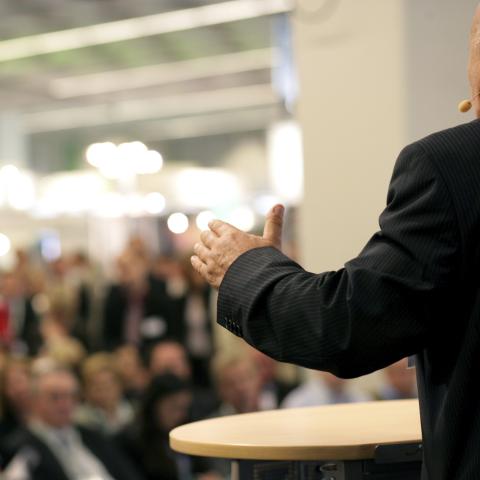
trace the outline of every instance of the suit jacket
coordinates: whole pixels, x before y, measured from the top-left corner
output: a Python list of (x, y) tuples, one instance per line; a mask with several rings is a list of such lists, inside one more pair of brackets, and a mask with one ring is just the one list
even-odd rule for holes
[(356, 377), (384, 367), (403, 357), (416, 354), (417, 376), (424, 445), (424, 480), (473, 480), (480, 476), (480, 395), (477, 388), (480, 351), (480, 119), (433, 135), (404, 148), (397, 160), (389, 188), (386, 208), (380, 217), (380, 231), (374, 235), (360, 254), (338, 271), (316, 274), (307, 272), (274, 248), (260, 248), (245, 253), (232, 265), (220, 286), (218, 304), (218, 322), (254, 346), (276, 359), (330, 372), (342, 377)]
[[(37, 480), (68, 480), (69, 478), (57, 458), (43, 440), (29, 430), (23, 428), (11, 436), (4, 447), (4, 455), (11, 459), (18, 451), (25, 457), (31, 478)], [(142, 479), (130, 463), (110, 441), (98, 433), (82, 427), (76, 427), (85, 447), (93, 453), (115, 480), (138, 480)]]
[[(146, 348), (165, 337), (176, 339), (183, 339), (182, 323), (176, 316), (173, 302), (166, 293), (165, 284), (161, 281), (149, 275), (148, 280), (148, 290), (143, 300), (143, 316), (142, 323), (149, 318), (154, 317), (160, 318), (166, 322), (166, 330), (159, 335), (148, 337), (141, 335), (141, 347)], [(104, 304), (103, 335), (106, 350), (114, 349), (125, 343), (125, 326), (127, 318), (128, 308), (128, 292), (124, 286), (115, 284), (110, 287), (107, 293)]]

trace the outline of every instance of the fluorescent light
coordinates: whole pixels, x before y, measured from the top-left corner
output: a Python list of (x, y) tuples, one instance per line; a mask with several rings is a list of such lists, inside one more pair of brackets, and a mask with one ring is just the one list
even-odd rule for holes
[(11, 184), (9, 188), (7, 201), (14, 210), (25, 211), (32, 209), (35, 204), (36, 199), (35, 184), (33, 177), (30, 175), (23, 173), (16, 179), (15, 183)]
[(99, 168), (105, 160), (110, 158), (115, 157), (117, 152), (116, 145), (111, 142), (104, 142), (100, 143), (95, 143), (89, 146), (86, 151), (86, 156), (88, 163), (95, 167)]
[(6, 165), (0, 169), (0, 205), (6, 204), (10, 207), (16, 210), (23, 211), (29, 210), (35, 203), (36, 195), (34, 177), (27, 171), (19, 170), (15, 165)]
[(275, 14), (291, 11), (293, 7), (293, 0), (234, 0), (215, 4), (140, 17), (60, 31), (7, 40), (0, 42), (0, 62), (91, 46), (135, 39), (177, 31), (181, 31)]
[(277, 57), (274, 49), (260, 49), (223, 55), (219, 55), (178, 62), (105, 72), (93, 74), (62, 78), (52, 80), (49, 87), (50, 92), (57, 98), (68, 98), (109, 93), (169, 84), (185, 81), (271, 68), (277, 63)]
[(125, 203), (124, 198), (121, 194), (114, 192), (108, 192), (100, 196), (98, 200), (97, 204), (93, 210), (94, 214), (100, 217), (109, 218), (119, 218), (123, 217), (126, 213), (126, 207)]
[(206, 168), (185, 168), (177, 174), (174, 182), (175, 196), (178, 200), (180, 205), (186, 209), (201, 208), (214, 208), (222, 204), (227, 204), (236, 202), (241, 195), (241, 189), (237, 178), (230, 173), (222, 169)]
[(77, 172), (55, 174), (45, 178), (41, 181), (40, 186), (41, 195), (35, 205), (34, 211), (34, 215), (45, 218), (50, 218), (62, 215), (80, 215), (96, 208), (99, 198), (103, 193), (106, 187), (105, 183), (99, 175), (94, 172), (88, 171), (79, 171)]
[(154, 150), (148, 150), (138, 157), (136, 162), (134, 166), (136, 175), (141, 175), (158, 173), (161, 169), (163, 165), (163, 159), (160, 153)]
[(166, 118), (232, 110), (279, 104), (279, 100), (269, 84), (261, 84), (244, 87), (237, 87), (206, 91), (195, 92), (167, 97), (148, 98), (112, 103), (101, 104), (30, 113), (24, 115), (24, 124), (27, 131), (33, 133), (64, 130), (68, 129), (135, 121), (156, 118)]
[(148, 150), (146, 145), (138, 141), (127, 142), (116, 145), (110, 142), (96, 143), (89, 146), (86, 151), (86, 156), (87, 160), (92, 166), (96, 167), (103, 176), (110, 179), (125, 179), (140, 175), (158, 173), (161, 169), (163, 165), (163, 159), (159, 152), (152, 150)]

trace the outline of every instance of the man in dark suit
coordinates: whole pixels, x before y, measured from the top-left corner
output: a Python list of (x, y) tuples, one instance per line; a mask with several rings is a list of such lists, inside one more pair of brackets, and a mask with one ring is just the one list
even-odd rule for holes
[[(350, 261), (340, 271), (315, 274), (307, 272), (279, 251), (283, 208), (277, 205), (268, 215), (263, 238), (246, 234), (221, 221), (213, 221), (196, 246), (192, 264), (212, 285), (219, 287), (218, 323), (275, 359), (331, 372), (340, 377), (356, 377), (384, 367), (406, 356), (416, 355), (417, 377), (423, 434), (424, 456), (423, 480), (472, 480), (480, 477), (480, 396), (477, 389), (480, 354), (480, 180), (480, 119), (470, 123), (432, 135), (405, 148), (398, 158), (389, 189), (386, 208), (380, 217), (380, 231), (374, 235), (357, 258)], [(473, 105), (480, 118), (480, 6), (473, 23), (469, 73)]]
[(5, 479), (30, 478), (37, 480), (79, 480), (87, 478), (106, 480), (137, 480), (141, 478), (120, 452), (108, 440), (98, 433), (87, 429), (74, 426), (72, 421), (78, 395), (78, 382), (71, 372), (48, 362), (39, 365), (33, 376), (33, 407), (32, 418), (27, 427), (16, 432), (4, 443), (2, 451), (6, 457), (12, 457), (3, 474)]
[(108, 289), (104, 303), (103, 336), (105, 349), (112, 350), (124, 344), (131, 344), (145, 350), (158, 341), (166, 337), (178, 339), (182, 337), (181, 323), (175, 316), (175, 304), (166, 292), (166, 287), (164, 282), (152, 276), (149, 271), (148, 259), (138, 253), (127, 251), (118, 258), (119, 283), (111, 285)]

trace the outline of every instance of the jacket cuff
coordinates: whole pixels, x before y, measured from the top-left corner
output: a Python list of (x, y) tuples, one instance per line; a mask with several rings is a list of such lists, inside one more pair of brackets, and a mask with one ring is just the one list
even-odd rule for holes
[(266, 267), (270, 265), (274, 262), (285, 262), (292, 263), (292, 261), (276, 248), (272, 247), (260, 247), (248, 251), (239, 256), (228, 269), (219, 288), (219, 293), (217, 303), (217, 323), (239, 337), (244, 337), (242, 324), (244, 319), (248, 317), (248, 312), (259, 292), (262, 288), (264, 281), (263, 277), (266, 276)]

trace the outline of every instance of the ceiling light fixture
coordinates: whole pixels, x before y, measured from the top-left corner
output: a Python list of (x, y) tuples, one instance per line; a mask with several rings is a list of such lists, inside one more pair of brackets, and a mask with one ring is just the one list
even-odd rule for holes
[(0, 42), (0, 62), (8, 61), (45, 54), (110, 43), (129, 40), (167, 33), (226, 23), (287, 12), (293, 9), (293, 0), (233, 0), (225, 2), (145, 16), (65, 30), (17, 38)]

